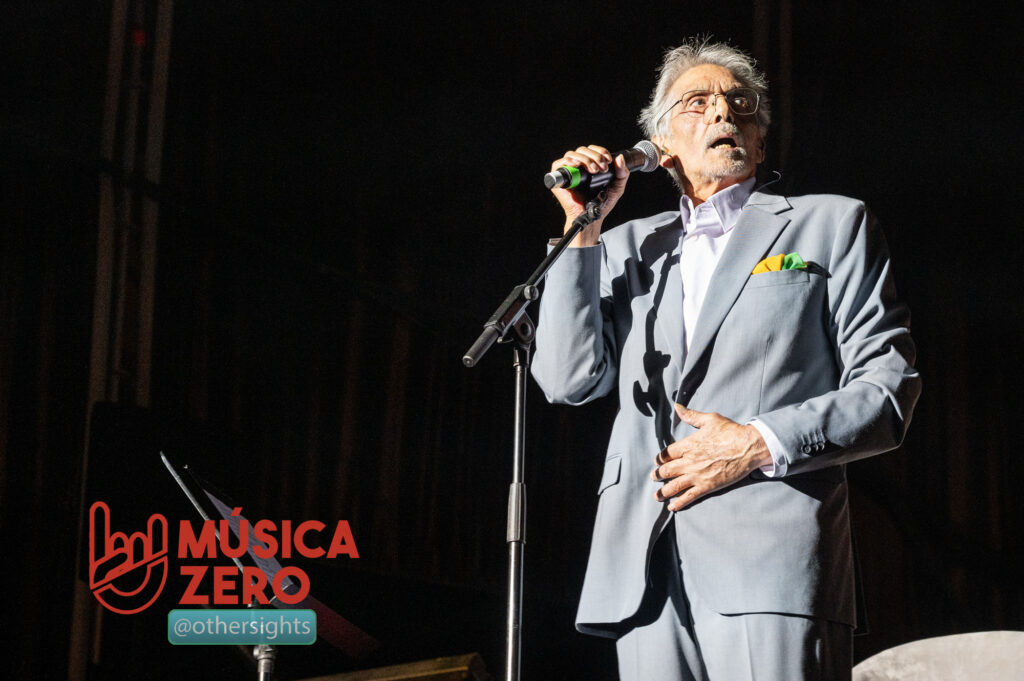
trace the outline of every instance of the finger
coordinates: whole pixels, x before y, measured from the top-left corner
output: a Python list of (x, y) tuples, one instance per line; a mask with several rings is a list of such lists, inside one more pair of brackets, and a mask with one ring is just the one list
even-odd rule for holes
[(565, 152), (563, 156), (552, 163), (551, 169), (553, 171), (562, 166), (584, 166), (594, 162), (592, 155), (586, 155), (578, 151), (569, 150)]
[(583, 159), (599, 163), (610, 163), (612, 159), (608, 158), (604, 154), (589, 147), (582, 146), (574, 150), (569, 151), (565, 153), (565, 157)]
[(679, 446), (686, 443), (683, 441), (671, 444), (659, 453), (655, 460), (656, 466), (651, 475), (652, 479), (657, 481), (661, 481), (677, 477), (684, 473), (684, 464), (680, 459), (682, 455), (679, 452), (673, 453), (673, 449), (679, 449)]
[(567, 155), (560, 162), (556, 162), (552, 167), (552, 172), (563, 166), (569, 166), (582, 168), (591, 174), (597, 174), (604, 170), (599, 162), (593, 159), (583, 155), (567, 151)]
[(624, 155), (620, 155), (615, 158), (614, 163), (614, 172), (617, 179), (622, 179), (628, 177), (630, 172), (626, 164)]
[(147, 533), (140, 531), (131, 534), (128, 541), (127, 547), (129, 563), (132, 568), (145, 563), (146, 559), (151, 554), (151, 546), (150, 539)]
[(167, 520), (163, 515), (159, 514), (152, 515), (148, 524), (148, 531), (150, 543), (151, 556), (157, 556), (168, 551), (168, 542), (167, 537), (168, 533)]
[(585, 163), (591, 172), (597, 172), (607, 170), (609, 166), (613, 161), (610, 154), (595, 150), (589, 147), (580, 147), (574, 152), (567, 152), (566, 156), (572, 158), (579, 158)]
[(128, 547), (128, 536), (123, 532), (114, 532), (108, 539), (109, 546), (108, 547), (108, 552), (119, 551), (123, 552), (131, 550)]
[(692, 481), (685, 477), (679, 476), (670, 479), (656, 491), (655, 496), (656, 500), (661, 501), (665, 501), (673, 498), (694, 486)]
[(597, 153), (605, 162), (611, 164), (614, 160), (612, 155), (609, 150), (599, 145), (589, 145), (588, 149), (593, 151)]
[(706, 424), (711, 414), (690, 409), (676, 403), (675, 408), (677, 414), (681, 420), (689, 425), (699, 428)]
[(656, 465), (660, 466), (676, 460), (682, 456), (686, 448), (686, 444), (685, 439), (670, 444), (658, 453), (655, 458)]
[(605, 213), (609, 212), (623, 195), (630, 174), (621, 155), (615, 159), (610, 168), (614, 178), (608, 186), (606, 190), (606, 200), (604, 208)]
[(552, 162), (551, 170), (555, 171), (559, 168), (565, 166), (570, 166), (577, 167), (585, 164), (585, 160), (581, 160), (580, 157), (573, 152), (567, 152), (562, 157)]
[(692, 487), (685, 492), (672, 500), (668, 504), (668, 509), (674, 512), (683, 509), (706, 495), (708, 492), (697, 487)]
[(692, 435), (667, 445), (663, 451), (663, 463), (675, 461), (685, 456), (691, 449), (689, 440)]
[(109, 508), (105, 502), (97, 501), (90, 508), (90, 561), (94, 562), (105, 557), (109, 547)]
[(677, 478), (686, 472), (679, 464), (670, 462), (656, 467), (652, 472), (651, 479), (657, 482), (665, 482)]

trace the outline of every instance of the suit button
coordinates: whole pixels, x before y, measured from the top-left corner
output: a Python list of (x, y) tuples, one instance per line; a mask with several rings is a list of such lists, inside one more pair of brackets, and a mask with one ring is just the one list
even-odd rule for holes
[(811, 446), (806, 444), (802, 446), (802, 449), (803, 453), (810, 453), (811, 451)]

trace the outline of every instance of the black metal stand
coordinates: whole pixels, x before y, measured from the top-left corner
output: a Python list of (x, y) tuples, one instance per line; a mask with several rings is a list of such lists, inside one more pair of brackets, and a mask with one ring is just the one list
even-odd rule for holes
[(552, 265), (581, 230), (600, 217), (606, 194), (602, 192), (587, 202), (585, 213), (578, 217), (525, 283), (515, 287), (484, 325), (484, 330), (463, 357), (464, 366), (473, 367), (495, 342), (514, 342), (515, 404), (513, 443), (513, 474), (509, 492), (506, 538), (509, 550), (506, 635), (505, 681), (518, 681), (520, 676), (523, 578), (523, 564), (526, 522), (526, 491), (523, 479), (525, 452), (525, 401), (531, 349), (535, 334), (535, 325), (526, 312), (527, 304), (538, 297), (537, 285)]
[(525, 315), (525, 309), (529, 302), (536, 299), (539, 295), (537, 284), (580, 231), (599, 218), (607, 195), (603, 190), (587, 202), (585, 212), (573, 221), (572, 226), (552, 249), (524, 284), (515, 287), (484, 325), (484, 330), (462, 359), (465, 366), (473, 367), (495, 342), (503, 341), (511, 328)]

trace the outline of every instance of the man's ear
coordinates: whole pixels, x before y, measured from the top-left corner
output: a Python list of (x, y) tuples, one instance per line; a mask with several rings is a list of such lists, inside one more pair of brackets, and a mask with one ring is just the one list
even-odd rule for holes
[(659, 149), (661, 156), (660, 155), (659, 165), (664, 168), (670, 168), (674, 167), (674, 162), (671, 153), (666, 146), (665, 140), (661, 135), (656, 135), (651, 138), (651, 140)]
[(766, 137), (762, 134), (760, 139), (759, 148), (759, 157), (756, 162), (759, 164), (765, 161), (766, 153)]

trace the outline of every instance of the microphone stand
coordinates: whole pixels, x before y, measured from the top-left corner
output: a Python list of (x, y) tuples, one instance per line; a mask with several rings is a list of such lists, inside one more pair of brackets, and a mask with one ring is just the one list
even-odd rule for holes
[(462, 359), (465, 367), (473, 367), (495, 343), (513, 342), (515, 387), (512, 482), (509, 489), (506, 540), (508, 547), (508, 584), (507, 599), (505, 681), (520, 681), (523, 570), (526, 518), (526, 492), (523, 480), (525, 428), (525, 397), (531, 350), (536, 328), (526, 311), (528, 304), (539, 296), (537, 285), (572, 240), (588, 225), (600, 218), (606, 194), (602, 191), (587, 202), (585, 212), (573, 221), (572, 225), (525, 282), (515, 287), (484, 325), (483, 331)]

